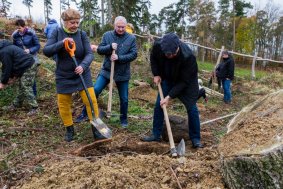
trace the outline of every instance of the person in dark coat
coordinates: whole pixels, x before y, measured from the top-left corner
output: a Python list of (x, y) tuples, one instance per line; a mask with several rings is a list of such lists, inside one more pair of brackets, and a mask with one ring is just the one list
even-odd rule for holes
[(186, 44), (180, 41), (178, 36), (174, 33), (168, 33), (161, 39), (156, 40), (151, 51), (150, 59), (154, 82), (156, 85), (161, 83), (162, 89), (164, 96), (164, 100), (160, 100), (160, 95), (158, 94), (154, 110), (152, 134), (141, 139), (142, 140), (148, 142), (161, 140), (161, 135), (163, 128), (164, 115), (162, 108), (163, 105), (167, 106), (170, 99), (179, 98), (186, 108), (188, 114), (189, 126), (189, 135), (194, 148), (199, 148), (204, 146), (201, 144), (200, 127), (200, 122), (198, 109), (196, 104), (198, 97), (198, 79), (197, 75), (198, 69), (196, 59), (191, 50)]
[[(66, 128), (65, 140), (68, 142), (73, 141), (75, 133), (73, 123), (71, 106), (72, 102), (72, 93), (79, 91), (81, 97), (84, 104), (86, 105), (88, 115), (92, 121), (91, 109), (79, 75), (82, 75), (84, 79), (92, 100), (95, 110), (97, 110), (97, 103), (94, 91), (91, 74), (90, 67), (91, 62), (94, 58), (86, 32), (82, 31), (78, 29), (80, 21), (80, 13), (76, 10), (72, 9), (68, 9), (62, 13), (61, 17), (64, 22), (63, 28), (57, 28), (56, 32), (54, 31), (44, 47), (43, 52), (46, 56), (51, 57), (55, 55), (57, 56), (56, 61), (56, 69), (55, 73), (56, 79), (56, 87), (59, 112), (62, 119), (63, 123)], [(76, 46), (75, 56), (77, 61), (79, 65), (76, 67), (69, 53), (65, 50), (64, 45), (65, 40), (67, 40), (71, 43), (75, 42)], [(95, 116), (98, 117), (98, 111), (95, 111)]]
[(233, 58), (229, 53), (228, 51), (223, 51), (222, 56), (222, 60), (216, 69), (216, 75), (220, 80), (223, 88), (224, 96), (223, 100), (226, 104), (230, 104), (232, 99), (231, 87), (231, 83), (234, 78), (234, 62)]
[[(114, 31), (110, 31), (106, 32), (103, 36), (102, 41), (99, 45), (96, 50), (98, 54), (105, 56), (102, 68), (96, 80), (94, 87), (97, 98), (102, 91), (108, 84), (110, 80), (111, 61), (115, 61), (114, 80), (118, 89), (120, 100), (120, 122), (122, 127), (127, 127), (128, 125), (127, 115), (128, 111), (128, 91), (129, 81), (131, 76), (130, 69), (130, 63), (137, 58), (137, 49), (136, 40), (135, 36), (126, 32), (126, 28), (127, 22), (125, 18), (121, 16), (117, 16), (114, 23), (115, 27)], [(83, 120), (86, 116), (84, 109), (83, 111), (76, 121), (79, 122)], [(115, 50), (115, 54), (111, 54), (113, 50)]]
[(53, 31), (56, 31), (59, 26), (56, 20), (54, 19), (50, 19), (48, 22), (48, 23), (44, 30), (44, 34), (46, 35), (47, 39), (50, 38)]
[(7, 40), (0, 40), (0, 61), (2, 64), (2, 70), (0, 86), (0, 90), (1, 90), (17, 81), (18, 83), (18, 93), (11, 106), (3, 108), (5, 110), (12, 111), (23, 106), (25, 100), (26, 101), (29, 109), (28, 115), (34, 115), (38, 106), (36, 99), (33, 93), (32, 85), (33, 85), (36, 72), (36, 67), (32, 55), (28, 54), (22, 49), (16, 46), (11, 42)]
[[(13, 44), (23, 49), (24, 49), (25, 52), (32, 55), (35, 61), (35, 66), (37, 67), (36, 72), (37, 74), (38, 67), (40, 64), (37, 54), (38, 53), (40, 48), (40, 44), (37, 36), (35, 32), (32, 28), (30, 28), (25, 25), (25, 21), (23, 19), (20, 19), (16, 20), (15, 24), (18, 28), (12, 33)], [(33, 85), (33, 90), (35, 97), (37, 94), (36, 79)]]

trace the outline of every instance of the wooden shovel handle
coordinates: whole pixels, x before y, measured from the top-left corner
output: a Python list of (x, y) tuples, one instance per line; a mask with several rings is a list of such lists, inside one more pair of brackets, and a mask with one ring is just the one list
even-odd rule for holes
[[(110, 83), (109, 92), (108, 103), (107, 112), (107, 116), (109, 117), (111, 113), (112, 103), (112, 97), (113, 85), (114, 75), (115, 61), (111, 61), (111, 65), (110, 78)], [(115, 54), (115, 50), (113, 50), (112, 53), (112, 55)]]
[[(175, 145), (173, 137), (171, 128), (168, 115), (166, 107), (166, 105), (163, 105), (162, 107), (164, 115), (164, 117), (166, 125), (168, 135), (170, 146), (171, 149), (175, 149)], [(163, 92), (161, 86), (160, 82), (159, 84), (158, 82), (158, 86), (159, 94), (162, 101), (164, 98)], [(177, 156), (177, 154), (172, 154), (172, 156), (176, 156), (175, 155)]]

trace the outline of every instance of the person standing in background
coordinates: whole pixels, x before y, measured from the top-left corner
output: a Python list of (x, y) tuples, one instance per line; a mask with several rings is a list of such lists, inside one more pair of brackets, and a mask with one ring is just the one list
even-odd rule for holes
[[(12, 33), (13, 44), (23, 49), (24, 49), (25, 52), (32, 55), (35, 61), (36, 73), (37, 76), (38, 67), (40, 64), (37, 54), (38, 53), (40, 48), (40, 44), (37, 36), (34, 30), (26, 26), (25, 22), (23, 19), (19, 19), (17, 20), (16, 20), (15, 24), (17, 27), (17, 29)], [(37, 92), (36, 79), (34, 80), (33, 89), (34, 95), (37, 96)]]
[(52, 32), (58, 28), (59, 26), (56, 20), (54, 19), (50, 19), (52, 20), (49, 20), (47, 25), (44, 30), (44, 33), (47, 38), (47, 39), (51, 37)]
[(225, 104), (230, 104), (232, 99), (231, 87), (231, 83), (234, 78), (234, 61), (232, 55), (231, 56), (227, 50), (222, 52), (222, 60), (218, 66), (216, 70), (216, 75), (220, 80), (223, 88), (224, 96), (223, 100)]

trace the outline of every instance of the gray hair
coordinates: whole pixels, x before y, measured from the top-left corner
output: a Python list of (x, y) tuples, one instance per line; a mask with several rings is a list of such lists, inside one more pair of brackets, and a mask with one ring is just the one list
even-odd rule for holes
[(127, 24), (127, 21), (125, 17), (121, 16), (117, 16), (115, 19), (114, 24), (115, 26), (117, 22), (120, 21), (125, 22), (123, 23)]

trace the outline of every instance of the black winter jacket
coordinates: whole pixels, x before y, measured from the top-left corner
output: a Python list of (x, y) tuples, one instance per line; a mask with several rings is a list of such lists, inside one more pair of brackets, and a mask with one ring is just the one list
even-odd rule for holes
[(216, 71), (216, 75), (219, 79), (223, 80), (222, 79), (230, 78), (228, 79), (233, 80), (234, 78), (234, 61), (230, 54), (229, 57), (224, 59), (224, 57), (222, 60), (218, 66), (217, 66)]
[(1, 83), (3, 84), (7, 84), (10, 78), (14, 77), (18, 77), (18, 78), (22, 76), (26, 70), (32, 66), (34, 62), (32, 55), (26, 53), (24, 50), (17, 46), (13, 45), (13, 43), (7, 40), (0, 40), (0, 60), (2, 63), (2, 68)]
[[(180, 95), (187, 95), (185, 99), (189, 99), (190, 104), (196, 103), (198, 96), (198, 85), (197, 76), (198, 68), (197, 64), (196, 59), (191, 50), (185, 43), (181, 42), (179, 48), (179, 52), (176, 58), (177, 59), (172, 67), (172, 72), (170, 80), (174, 83), (174, 86), (169, 93), (170, 98), (180, 97)], [(160, 39), (155, 41), (152, 49), (150, 58), (151, 64), (151, 69), (154, 76), (160, 76), (164, 81), (165, 75), (165, 69), (164, 65), (166, 62), (173, 61), (172, 59), (167, 59), (162, 51), (160, 45), (161, 41)]]

